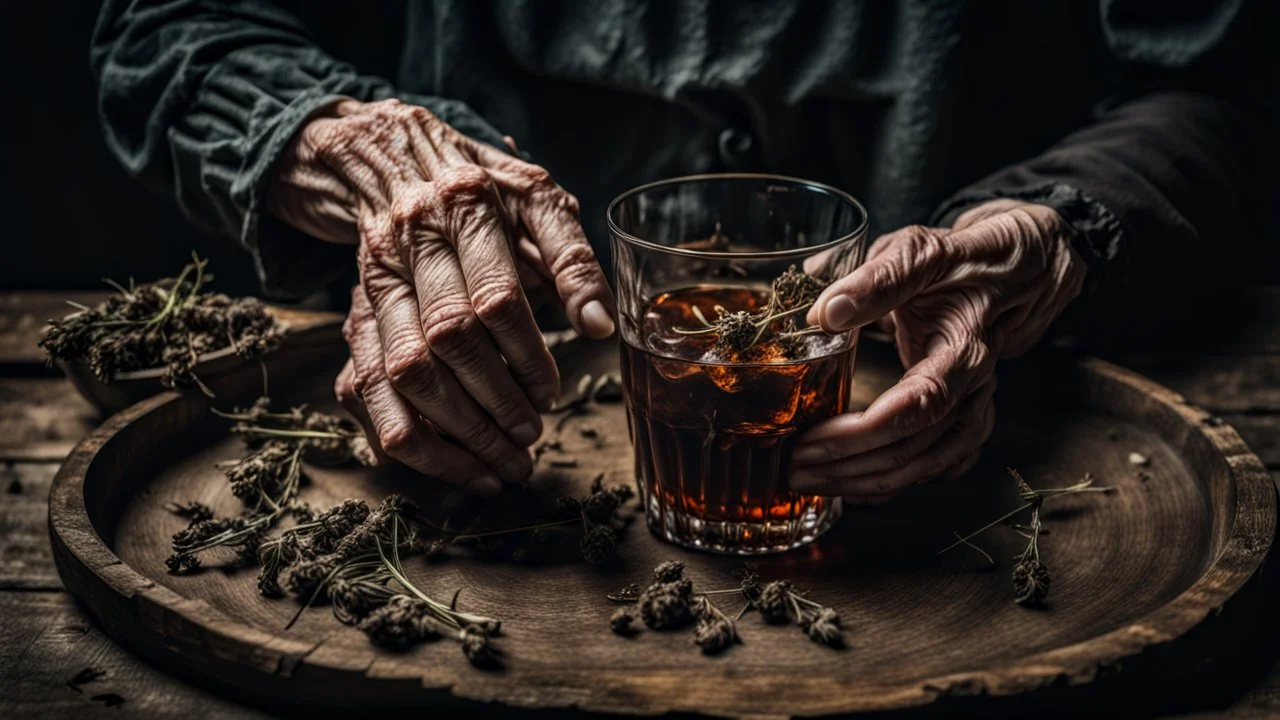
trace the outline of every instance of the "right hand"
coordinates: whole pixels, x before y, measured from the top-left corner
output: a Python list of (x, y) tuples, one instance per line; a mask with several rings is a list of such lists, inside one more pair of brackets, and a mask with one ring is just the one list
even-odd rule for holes
[(283, 158), (266, 201), (273, 215), (323, 240), (357, 245), (360, 279), (344, 329), (352, 357), (334, 384), (339, 401), (363, 423), (375, 450), (427, 474), (484, 494), (499, 491), (501, 481), (522, 481), (533, 470), (529, 450), (543, 429), (538, 412), (550, 409), (558, 394), (559, 374), (534, 319), (520, 277), (552, 280), (574, 328), (590, 338), (608, 337), (614, 330), (614, 303), (603, 274), (579, 224), (577, 200), (557, 185), (545, 170), (462, 135), (425, 109), (392, 100), (366, 104), (346, 99), (308, 120)]

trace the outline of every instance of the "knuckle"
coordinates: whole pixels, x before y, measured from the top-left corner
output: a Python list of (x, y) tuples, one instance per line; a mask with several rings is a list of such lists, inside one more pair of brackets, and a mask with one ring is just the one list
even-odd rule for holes
[(921, 425), (931, 425), (941, 420), (953, 403), (953, 394), (947, 383), (941, 379), (930, 375), (920, 375), (921, 391), (919, 396), (917, 417), (914, 424)]
[(473, 303), (475, 314), (484, 325), (491, 327), (506, 327), (513, 323), (520, 317), (524, 302), (524, 298), (518, 288), (508, 283), (501, 283), (495, 287), (482, 289), (474, 294)]
[(562, 247), (549, 264), (549, 270), (560, 282), (565, 283), (572, 288), (584, 286), (594, 280), (598, 271), (596, 257), (590, 246), (582, 243), (572, 243)]
[(401, 350), (392, 348), (385, 359), (387, 377), (393, 387), (402, 393), (420, 388), (425, 385), (425, 381), (428, 370), (428, 359), (425, 353), (412, 350)]
[(390, 216), (395, 229), (402, 230), (408, 226), (419, 224), (431, 218), (433, 214), (435, 196), (425, 184), (416, 184), (413, 188), (397, 194), (393, 199), (390, 211)]
[(461, 165), (449, 168), (438, 178), (434, 180), (442, 199), (451, 204), (466, 204), (480, 201), (487, 192), (491, 181), (487, 172), (478, 165)]
[(385, 421), (378, 424), (377, 429), (379, 443), (388, 455), (398, 460), (405, 461), (410, 457), (414, 450), (413, 429), (406, 424)]
[(477, 327), (477, 321), (471, 309), (456, 306), (452, 308), (442, 308), (429, 312), (425, 329), (425, 336), (429, 347), (436, 351), (454, 352), (471, 344)]
[(918, 225), (905, 228), (905, 240), (903, 244), (904, 259), (909, 267), (931, 265), (939, 259), (945, 251), (945, 246), (939, 234), (933, 229)]

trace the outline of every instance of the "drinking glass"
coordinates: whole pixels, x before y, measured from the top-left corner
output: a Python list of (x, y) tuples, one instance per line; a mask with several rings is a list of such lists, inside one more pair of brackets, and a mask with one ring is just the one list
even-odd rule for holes
[(840, 499), (795, 493), (788, 488), (788, 470), (796, 436), (816, 423), (847, 411), (857, 332), (828, 334), (805, 323), (806, 309), (824, 285), (853, 271), (865, 257), (867, 218), (864, 208), (849, 194), (815, 182), (770, 175), (720, 174), (676, 178), (639, 187), (617, 197), (608, 209), (619, 311), (623, 382), (638, 485), (650, 529), (661, 538), (686, 546), (733, 555), (777, 552), (809, 543), (832, 526), (841, 513)]

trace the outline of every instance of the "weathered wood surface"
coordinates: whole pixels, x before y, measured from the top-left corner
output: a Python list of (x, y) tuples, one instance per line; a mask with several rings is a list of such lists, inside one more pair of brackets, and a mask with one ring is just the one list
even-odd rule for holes
[(54, 377), (0, 378), (0, 461), (61, 461), (79, 440), (100, 423), (101, 419), (91, 405), (78, 394), (66, 379)]
[[(251, 716), (254, 712), (184, 683), (143, 662), (105, 637), (67, 594), (14, 589), (42, 587), (57, 581), (47, 547), (44, 491), (57, 463), (0, 462), (0, 510), (0, 559), (4, 561), (0, 597), (0, 717), (35, 717), (124, 711), (137, 717), (166, 717), (182, 715)], [(1275, 452), (1278, 408), (1274, 369), (1280, 361), (1266, 352), (1280, 351), (1280, 341), (1265, 340), (1280, 327), (1280, 303), (1267, 303), (1266, 298), (1280, 293), (1271, 289), (1256, 306), (1265, 308), (1275, 304), (1275, 311), (1234, 334), (1236, 345), (1214, 355), (1187, 353), (1184, 347), (1127, 361), (1234, 424), (1272, 469), (1278, 467)], [(1201, 683), (1162, 687), (1153, 694), (1176, 699), (1172, 711), (1198, 713), (1196, 717), (1263, 717), (1280, 712), (1280, 665), (1276, 662), (1278, 646), (1273, 644), (1249, 655), (1238, 685), (1215, 692)], [(19, 377), (0, 380), (14, 385), (13, 402), (5, 406), (0, 422), (22, 415), (24, 419), (6, 426), (0, 434), (0, 447), (7, 447), (7, 458), (27, 457), (13, 434), (30, 432), (26, 412), (21, 406), (22, 386), (44, 372), (40, 352), (25, 346), (20, 360), (28, 365), (6, 367), (6, 371)], [(57, 652), (36, 652), (38, 632), (52, 637), (58, 628), (80, 628), (86, 640), (76, 645), (56, 645)], [(84, 648), (95, 668), (106, 672), (104, 686), (84, 685), (80, 694), (66, 684), (86, 667), (75, 648)], [(0, 292), (0, 328), (16, 325), (6, 309), (26, 304)], [(37, 392), (47, 396), (55, 390), (70, 403), (77, 400), (66, 381), (53, 381)], [(88, 698), (113, 692), (127, 699), (118, 710)], [(58, 419), (52, 440), (65, 444), (74, 427)], [(24, 344), (0, 332), (0, 348), (15, 348)], [(16, 476), (24, 486), (24, 493), (10, 495), (5, 491)], [(1265, 342), (1253, 341), (1253, 348), (1242, 347), (1239, 338), (1262, 338)], [(14, 353), (5, 349), (0, 364), (13, 363)], [(42, 435), (43, 429), (25, 437)], [(1246, 654), (1243, 647), (1232, 654)]]
[[(74, 451), (54, 486), (50, 513), (58, 570), (112, 632), (148, 656), (267, 701), (291, 692), (325, 705), (427, 704), (476, 709), (466, 701), (523, 707), (748, 716), (802, 715), (921, 707), (956, 694), (1001, 697), (1037, 691), (1030, 702), (1075, 702), (1112, 696), (1119, 681), (1096, 681), (1100, 668), (1131, 686), (1156, 674), (1177, 678), (1190, 667), (1209, 673), (1199, 655), (1248, 638), (1231, 622), (1253, 622), (1259, 595), (1238, 593), (1256, 572), (1275, 532), (1275, 494), (1270, 479), (1234, 431), (1149, 381), (1097, 360), (1046, 360), (1008, 375), (1004, 420), (978, 469), (959, 482), (924, 487), (888, 507), (855, 513), (806, 552), (759, 560), (765, 577), (789, 577), (844, 616), (853, 649), (840, 653), (815, 646), (799, 633), (747, 620), (741, 628), (745, 646), (713, 660), (697, 656), (687, 637), (649, 632), (627, 642), (604, 629), (612, 608), (601, 597), (665, 559), (680, 558), (703, 587), (731, 587), (736, 560), (676, 550), (636, 528), (621, 546), (619, 567), (602, 573), (574, 563), (451, 562), (407, 565), (418, 584), (441, 597), (465, 587), (465, 609), (504, 619), (503, 673), (487, 674), (466, 666), (453, 643), (433, 643), (399, 655), (375, 650), (358, 631), (336, 625), (324, 610), (309, 612), (289, 633), (282, 632), (295, 604), (259, 598), (252, 573), (205, 571), (177, 578), (163, 571), (171, 533), (184, 524), (164, 509), (166, 502), (199, 499), (226, 513), (236, 504), (214, 462), (237, 454), (239, 446), (198, 396), (161, 395), (116, 416)], [(1006, 572), (985, 572), (972, 555), (933, 556), (955, 530), (977, 527), (1018, 503), (1002, 465), (1016, 465), (1039, 487), (1062, 486), (1090, 472), (1119, 492), (1063, 500), (1045, 516), (1053, 532), (1044, 549), (1055, 570), (1055, 593), (1046, 611), (1029, 611), (1011, 604)], [(572, 422), (563, 441), (577, 468), (544, 470), (533, 482), (583, 492), (595, 474), (630, 483), (625, 416), (619, 406), (601, 407), (584, 420), (600, 430), (603, 441), (576, 437)], [(391, 491), (406, 492), (440, 523), (457, 498), (402, 472), (314, 470), (305, 501), (324, 507), (351, 495), (376, 500)], [(890, 353), (868, 346), (861, 353), (855, 402), (868, 402), (895, 379)], [(617, 348), (608, 344), (574, 348), (565, 356), (612, 368)], [(1018, 537), (994, 532), (982, 540), (997, 558), (1015, 555)], [(291, 355), (287, 348), (272, 359), (281, 367), (316, 366), (316, 353)], [(1136, 450), (1151, 460), (1141, 478), (1127, 457)], [(1021, 698), (991, 708), (1025, 707)], [(1088, 686), (1065, 694), (1058, 684)], [(287, 401), (324, 400), (305, 393)]]

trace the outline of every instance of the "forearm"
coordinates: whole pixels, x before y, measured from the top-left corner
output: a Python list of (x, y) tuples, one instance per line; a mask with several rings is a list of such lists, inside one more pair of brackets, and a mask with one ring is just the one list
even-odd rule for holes
[(1263, 174), (1261, 148), (1266, 146), (1264, 115), (1211, 95), (1187, 92), (1161, 92), (1145, 96), (1116, 108), (1093, 125), (1069, 136), (1041, 156), (999, 172), (966, 189), (940, 208), (935, 219), (948, 226), (963, 210), (996, 197), (1013, 197), (1053, 206), (1078, 231), (1074, 244), (1089, 264), (1089, 281), (1074, 314), (1089, 324), (1119, 308), (1139, 308), (1146, 299), (1167, 297), (1172, 289), (1191, 287), (1190, 281), (1207, 282), (1205, 256), (1229, 257), (1227, 249), (1255, 236)]
[[(99, 112), (108, 146), (129, 172), (154, 189), (173, 196), (192, 222), (241, 242), (253, 252), (268, 292), (300, 293), (322, 287), (349, 258), (350, 250), (316, 243), (282, 223), (262, 222), (261, 208), (275, 163), (310, 114), (342, 97), (370, 101), (395, 96), (394, 88), (382, 79), (361, 75), (316, 47), (299, 21), (267, 3), (190, 1), (142, 2), (107, 0), (94, 33), (91, 58), (99, 89)], [(483, 140), (501, 142), (501, 136), (461, 104), (433, 98), (408, 97), (477, 134), (489, 133)]]

